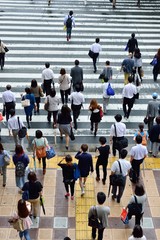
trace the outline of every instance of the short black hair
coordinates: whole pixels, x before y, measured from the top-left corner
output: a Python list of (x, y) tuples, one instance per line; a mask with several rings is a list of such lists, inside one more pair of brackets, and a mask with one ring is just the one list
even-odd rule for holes
[(40, 130), (36, 130), (35, 136), (37, 137), (35, 138), (39, 138), (38, 139), (42, 137), (43, 135), (42, 131)]
[(79, 64), (79, 60), (76, 59), (75, 61), (75, 65), (78, 66)]
[(141, 226), (139, 225), (135, 225), (133, 229), (133, 230), (132, 234), (134, 238), (142, 238), (143, 236), (143, 230)]
[(49, 68), (50, 67), (50, 63), (48, 62), (46, 62), (45, 65), (46, 68)]
[(135, 195), (139, 196), (143, 196), (145, 193), (145, 192), (144, 188), (142, 184), (138, 183), (137, 185), (136, 183), (135, 190)]
[(135, 139), (137, 144), (141, 144), (142, 142), (142, 136), (141, 135), (137, 135)]
[(10, 114), (12, 118), (15, 114), (15, 109), (10, 109), (9, 114), (10, 112)]
[(69, 13), (70, 17), (71, 16), (73, 15), (73, 11), (71, 10)]
[(106, 65), (110, 65), (110, 61), (107, 60), (106, 63)]
[(80, 92), (81, 88), (79, 84), (76, 84), (75, 87), (76, 92)]
[(11, 85), (9, 83), (6, 87), (7, 90), (10, 90), (11, 89)]
[(128, 82), (131, 83), (133, 82), (133, 77), (131, 76), (128, 77)]
[(98, 43), (100, 42), (100, 39), (98, 38), (96, 38), (95, 42)]
[(72, 162), (72, 156), (68, 154), (68, 155), (65, 156), (65, 160), (68, 164), (68, 162)]
[(37, 179), (36, 173), (32, 171), (31, 170), (28, 174), (28, 180), (31, 182), (35, 182)]
[(133, 39), (135, 37), (135, 33), (132, 33), (131, 36)]
[(118, 122), (120, 122), (122, 120), (122, 116), (120, 114), (116, 114), (115, 116), (115, 120)]
[(27, 87), (26, 86), (25, 91), (27, 94), (31, 94), (31, 91), (29, 87)]
[(123, 159), (127, 156), (128, 152), (126, 149), (122, 149), (120, 152), (120, 157)]
[(105, 202), (106, 198), (106, 196), (104, 192), (98, 192), (97, 195), (97, 200), (99, 204), (103, 204)]
[(67, 237), (65, 237), (64, 240), (71, 240), (71, 238)]
[(102, 137), (99, 138), (99, 141), (102, 145), (106, 143), (107, 142), (106, 138), (102, 136)]

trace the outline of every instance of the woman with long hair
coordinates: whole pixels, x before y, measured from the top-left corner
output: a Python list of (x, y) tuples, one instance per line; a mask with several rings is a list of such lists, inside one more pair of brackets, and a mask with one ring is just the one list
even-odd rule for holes
[(62, 104), (65, 104), (63, 103), (67, 104), (68, 102), (68, 95), (70, 95), (70, 82), (71, 84), (69, 76), (66, 74), (66, 70), (63, 68), (61, 68), (60, 73), (60, 75), (58, 79), (58, 82), (60, 86), (60, 92)]
[(18, 202), (17, 207), (17, 212), (15, 212), (13, 217), (9, 219), (9, 221), (11, 224), (15, 222), (16, 220), (20, 220), (21, 221), (21, 225), (23, 229), (22, 231), (19, 231), (19, 236), (21, 240), (23, 239), (23, 236), (25, 240), (31, 240), (30, 234), (29, 233), (29, 229), (30, 229), (32, 224), (33, 224), (29, 216), (30, 214), (31, 208), (31, 204), (22, 199), (21, 198)]
[(140, 76), (139, 77), (141, 80), (142, 82), (142, 60), (141, 53), (139, 48), (135, 48), (134, 55), (133, 54), (134, 58), (133, 56), (134, 64), (135, 74), (138, 70), (138, 73), (136, 73)]
[(60, 100), (59, 97), (56, 96), (56, 92), (55, 88), (51, 88), (50, 90), (50, 94), (46, 97), (45, 102), (46, 103), (48, 102), (49, 103), (48, 106), (48, 117), (47, 115), (48, 122), (51, 122), (51, 117), (53, 114), (53, 128), (56, 128), (57, 126), (57, 115), (58, 113)]
[(141, 226), (139, 225), (135, 225), (132, 232), (132, 236), (129, 237), (128, 240), (147, 240), (147, 239), (143, 234), (143, 230)]
[(35, 135), (35, 137), (33, 141), (32, 140), (33, 148), (33, 155), (37, 157), (39, 161), (39, 163), (41, 163), (41, 159), (42, 159), (43, 169), (43, 175), (45, 175), (46, 171), (46, 148), (50, 148), (49, 147), (48, 143), (47, 138), (43, 137), (43, 134), (41, 130), (36, 130)]
[(1, 175), (3, 175), (3, 187), (7, 186), (6, 185), (6, 180), (7, 176), (6, 178), (7, 164), (5, 162), (4, 158), (5, 156), (9, 158), (8, 159), (10, 158), (9, 154), (6, 150), (5, 151), (3, 146), (2, 143), (0, 143), (0, 163)]
[(13, 158), (13, 162), (15, 166), (15, 172), (16, 182), (16, 186), (21, 190), (19, 191), (20, 193), (22, 192), (22, 188), (25, 182), (26, 178), (25, 178), (28, 174), (28, 165), (30, 161), (28, 155), (24, 153), (23, 147), (20, 145), (16, 145), (15, 149), (15, 153), (12, 158)]
[(96, 99), (92, 99), (90, 103), (89, 109), (91, 112), (90, 120), (91, 122), (91, 132), (92, 134), (94, 129), (94, 136), (98, 135), (97, 134), (98, 126), (98, 124), (101, 120), (100, 112), (101, 110), (101, 106), (97, 103)]
[(36, 79), (32, 79), (31, 84), (31, 88), (30, 86), (31, 93), (32, 93), (34, 94), (37, 107), (37, 110), (35, 107), (34, 112), (34, 114), (38, 113), (39, 115), (39, 110), (40, 106), (41, 98), (42, 97), (44, 96), (42, 88), (39, 86)]
[(153, 68), (153, 75), (154, 81), (157, 81), (158, 74), (160, 74), (160, 48), (159, 48), (156, 55), (153, 57), (157, 59), (157, 62)]
[(132, 204), (132, 203), (136, 203), (137, 207), (137, 209), (139, 209), (141, 204), (141, 208), (139, 213), (134, 214), (135, 216), (135, 225), (140, 225), (140, 222), (143, 216), (144, 212), (145, 205), (147, 197), (146, 198), (145, 190), (142, 184), (140, 184), (140, 183), (136, 185), (135, 188), (134, 194), (132, 195), (128, 204), (126, 207), (126, 211), (128, 207), (128, 219), (130, 220), (132, 217), (132, 209), (128, 206)]
[(28, 126), (29, 129), (30, 127), (30, 121), (32, 121), (32, 112), (35, 107), (36, 110), (36, 104), (35, 97), (31, 92), (30, 88), (26, 87), (25, 90), (26, 94), (22, 96), (22, 101), (28, 99), (30, 103), (29, 106), (25, 106), (24, 109), (26, 115), (26, 119)]
[(57, 123), (59, 124), (60, 138), (62, 141), (63, 139), (63, 134), (65, 135), (66, 145), (66, 150), (68, 150), (69, 144), (69, 136), (71, 131), (72, 121), (71, 114), (71, 110), (67, 105), (63, 105), (61, 109), (61, 113), (58, 114), (58, 119)]
[(29, 193), (29, 199), (27, 201), (31, 203), (32, 214), (35, 219), (39, 214), (40, 202), (40, 196), (42, 195), (42, 191), (43, 187), (41, 183), (37, 179), (36, 173), (32, 171), (30, 173), (29, 171), (28, 178), (28, 182), (25, 183), (22, 189), (22, 191), (28, 191)]

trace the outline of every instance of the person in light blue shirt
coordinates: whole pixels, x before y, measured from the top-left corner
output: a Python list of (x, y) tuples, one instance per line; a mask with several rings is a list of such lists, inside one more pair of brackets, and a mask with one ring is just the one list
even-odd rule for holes
[(5, 163), (4, 156), (8, 156), (6, 157), (10, 158), (9, 154), (6, 150), (5, 151), (3, 146), (0, 142), (0, 167), (1, 173), (3, 176), (3, 187), (7, 186), (6, 185), (6, 178), (7, 180), (6, 176), (7, 168), (7, 164)]

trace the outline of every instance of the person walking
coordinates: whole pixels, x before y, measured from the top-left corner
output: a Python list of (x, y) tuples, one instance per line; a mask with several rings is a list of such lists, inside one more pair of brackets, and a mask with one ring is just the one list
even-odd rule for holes
[(143, 234), (143, 230), (141, 226), (139, 225), (135, 225), (132, 232), (132, 236), (129, 237), (128, 240), (147, 240), (147, 239)]
[(100, 75), (101, 77), (101, 75), (105, 77), (103, 78), (107, 80), (107, 81), (112, 80), (113, 71), (111, 66), (110, 65), (110, 61), (107, 60), (106, 63), (106, 65), (103, 69), (103, 70)]
[(89, 110), (91, 111), (90, 122), (91, 120), (91, 132), (92, 134), (94, 129), (94, 136), (98, 135), (97, 134), (98, 129), (98, 125), (102, 118), (101, 113), (102, 109), (100, 105), (97, 103), (96, 99), (92, 99), (89, 106)]
[(41, 183), (37, 179), (36, 173), (32, 171), (28, 173), (28, 182), (26, 182), (22, 188), (22, 191), (28, 191), (29, 195), (29, 199), (27, 201), (31, 203), (31, 207), (32, 213), (34, 220), (38, 215), (39, 217), (40, 205), (40, 196), (42, 196), (42, 191), (43, 187)]
[(69, 147), (69, 138), (71, 130), (72, 122), (71, 114), (71, 110), (67, 105), (63, 105), (61, 109), (61, 113), (58, 114), (58, 118), (57, 123), (59, 124), (60, 138), (62, 141), (63, 139), (63, 134), (65, 134), (66, 145), (65, 147), (67, 151)]
[(69, 13), (66, 17), (65, 15), (64, 21), (64, 25), (66, 28), (66, 36), (68, 42), (71, 38), (72, 28), (72, 26), (75, 27), (75, 18), (73, 16), (73, 11), (69, 11)]
[(78, 84), (80, 85), (81, 91), (85, 90), (83, 88), (83, 71), (82, 67), (79, 66), (80, 62), (79, 64), (79, 60), (75, 60), (75, 66), (72, 68), (71, 69), (70, 75), (72, 79), (71, 78), (72, 87), (73, 85), (73, 90), (75, 90), (75, 86)]
[(15, 109), (16, 101), (15, 95), (11, 90), (11, 85), (8, 84), (6, 87), (6, 89), (2, 94), (2, 96), (3, 108), (6, 114), (6, 121), (8, 121), (10, 115), (10, 111), (11, 109)]
[[(136, 87), (133, 83), (133, 79), (130, 75), (128, 78), (128, 84), (125, 85), (122, 92), (123, 104), (123, 106), (124, 118), (128, 119), (130, 115), (131, 111), (131, 110), (133, 107), (133, 105), (135, 100), (135, 96), (137, 92), (137, 88)], [(126, 107), (127, 105), (128, 109)]]
[(0, 38), (0, 62), (1, 70), (3, 70), (5, 62), (5, 56), (6, 50), (6, 46), (1, 40)]
[(36, 104), (35, 97), (31, 92), (30, 88), (26, 87), (25, 90), (26, 94), (22, 96), (22, 101), (27, 99), (29, 100), (29, 104), (28, 106), (24, 106), (25, 116), (26, 114), (26, 119), (28, 126), (28, 128), (32, 127), (30, 125), (30, 121), (32, 121), (32, 112), (34, 108), (36, 111), (37, 107)]
[[(117, 197), (117, 203), (120, 203), (121, 198), (123, 194), (125, 188), (127, 176), (128, 175), (131, 168), (131, 166), (130, 162), (125, 159), (127, 157), (128, 151), (126, 149), (122, 149), (120, 152), (120, 159), (115, 161), (112, 165), (111, 168), (111, 175), (118, 174), (122, 174), (124, 180), (124, 184), (119, 186), (115, 185), (112, 186), (112, 200), (115, 200)], [(118, 193), (117, 195), (117, 191), (118, 189)]]
[(128, 52), (133, 54), (136, 48), (138, 48), (138, 42), (136, 38), (135, 37), (135, 33), (133, 33), (132, 32), (131, 37), (128, 41), (126, 49), (127, 47), (128, 51)]
[(51, 0), (48, 0), (48, 7), (51, 3)]
[[(58, 167), (59, 166), (62, 168), (63, 180), (66, 191), (65, 198), (68, 198), (70, 195), (69, 190), (69, 186), (70, 188), (71, 196), (71, 200), (74, 200), (74, 189), (75, 183), (74, 174), (74, 170), (75, 168), (72, 162), (72, 158), (71, 155), (66, 155), (65, 158), (64, 158), (58, 163)], [(66, 163), (61, 163), (65, 160)]]
[(152, 95), (153, 100), (149, 101), (147, 107), (147, 111), (146, 116), (148, 120), (148, 132), (149, 132), (153, 125), (153, 123), (156, 116), (157, 118), (158, 114), (159, 116), (158, 111), (160, 103), (160, 101), (157, 100), (158, 96), (158, 95), (155, 91)]
[(96, 164), (96, 181), (100, 182), (100, 177), (99, 166), (103, 165), (102, 166), (103, 170), (103, 175), (102, 182), (104, 186), (105, 184), (107, 175), (107, 171), (108, 159), (110, 152), (110, 146), (106, 144), (107, 141), (105, 137), (100, 137), (99, 140), (99, 142), (101, 146), (96, 148), (96, 153), (98, 156)]
[(6, 158), (10, 159), (10, 155), (9, 155), (8, 151), (4, 150), (4, 148), (1, 142), (0, 144), (0, 163), (1, 175), (3, 175), (3, 185), (1, 186), (5, 187), (6, 186), (7, 176), (7, 165), (5, 161), (4, 157), (8, 157)]
[(147, 146), (148, 136), (148, 132), (144, 130), (144, 124), (142, 123), (140, 123), (138, 127), (139, 127), (139, 129), (134, 135), (133, 141), (134, 140), (135, 141), (137, 135), (141, 135), (142, 137), (142, 145)]
[(92, 155), (89, 153), (87, 153), (88, 149), (88, 145), (86, 144), (82, 144), (80, 149), (75, 156), (75, 158), (79, 160), (78, 163), (78, 165), (80, 172), (79, 184), (81, 189), (81, 195), (82, 197), (85, 193), (85, 186), (87, 178), (89, 174), (90, 171), (91, 173), (95, 170), (93, 168), (93, 164)]
[(65, 104), (63, 103), (67, 104), (68, 102), (68, 95), (70, 95), (71, 89), (71, 82), (69, 77), (66, 73), (66, 70), (63, 68), (61, 68), (60, 73), (60, 75), (58, 79), (58, 82), (60, 86), (60, 92), (62, 104)]
[(136, 74), (140, 77), (139, 78), (141, 81), (142, 83), (142, 60), (141, 53), (139, 48), (135, 48), (134, 55), (133, 53), (134, 67), (135, 73), (138, 73)]
[[(122, 140), (123, 138), (124, 140), (124, 136), (126, 133), (126, 126), (125, 124), (121, 122), (122, 118), (123, 117), (119, 114), (116, 114), (114, 118), (115, 118), (116, 122), (115, 123), (111, 125), (110, 134), (110, 144), (112, 144), (112, 150), (113, 156), (116, 156), (116, 143), (118, 140), (118, 142)], [(120, 157), (120, 152), (122, 148), (123, 150), (123, 146), (121, 146), (121, 148), (119, 143), (119, 148), (117, 150), (119, 151), (119, 155)], [(115, 130), (116, 127), (116, 132)]]
[(160, 116), (156, 117), (156, 124), (152, 126), (152, 127), (149, 132), (149, 137), (151, 144), (151, 149), (149, 153), (150, 153), (154, 156), (152, 157), (157, 157), (159, 151), (160, 143), (160, 117), (158, 117)]
[(36, 156), (38, 158), (39, 162), (40, 163), (41, 163), (41, 159), (42, 159), (43, 169), (43, 175), (47, 174), (46, 173), (46, 148), (50, 148), (49, 147), (48, 143), (47, 138), (43, 137), (43, 134), (41, 130), (36, 130), (35, 135), (35, 137), (33, 141), (32, 140), (33, 150), (33, 156)]
[(39, 86), (36, 79), (34, 79), (31, 81), (31, 85), (30, 90), (33, 95), (34, 95), (37, 108), (35, 109), (34, 110), (34, 111), (35, 116), (37, 112), (39, 115), (39, 113), (41, 98), (42, 97), (44, 96), (42, 88)]
[(93, 53), (93, 61), (94, 73), (98, 72), (97, 71), (97, 66), (96, 65), (97, 59), (99, 56), (99, 54), (102, 49), (100, 43), (99, 45), (100, 40), (101, 39), (97, 38), (95, 39), (95, 43), (92, 44), (90, 48), (90, 49)]
[(59, 97), (56, 96), (56, 92), (55, 88), (51, 88), (50, 90), (50, 94), (46, 97), (45, 102), (45, 103), (49, 103), (48, 108), (48, 114), (47, 119), (50, 124), (51, 120), (51, 116), (53, 115), (53, 128), (56, 128), (57, 126), (57, 118), (59, 107), (60, 101)]
[(77, 120), (80, 114), (81, 107), (82, 107), (84, 102), (85, 102), (84, 96), (80, 91), (80, 86), (77, 84), (75, 87), (75, 91), (71, 93), (70, 98), (71, 104), (71, 108), (73, 112), (73, 119), (74, 125), (74, 129), (77, 130)]
[[(106, 201), (106, 197), (105, 193), (101, 192), (98, 192), (97, 195), (97, 201), (99, 205), (93, 206), (89, 209), (88, 218), (96, 214), (98, 218), (98, 219), (102, 225), (102, 228), (100, 229), (98, 229), (98, 240), (102, 240), (103, 239), (103, 235), (104, 229), (108, 227), (108, 217), (110, 214), (110, 209), (109, 207), (104, 205), (105, 201)], [(96, 239), (96, 235), (97, 229), (92, 227), (92, 239)]]
[(132, 56), (132, 53), (129, 53), (128, 57), (123, 60), (121, 66), (120, 73), (123, 69), (124, 75), (124, 84), (126, 85), (128, 82), (128, 77), (131, 76), (132, 72), (133, 74), (134, 66), (134, 60), (132, 58), (133, 54)]
[(153, 57), (157, 59), (157, 63), (154, 65), (153, 70), (153, 78), (156, 83), (158, 75), (159, 73), (160, 75), (160, 48), (159, 48), (155, 56)]
[(143, 162), (147, 156), (148, 152), (147, 147), (142, 145), (142, 137), (141, 135), (137, 135), (135, 139), (136, 143), (136, 146), (133, 146), (131, 149), (130, 153), (131, 157), (130, 160), (132, 167), (134, 171), (135, 177), (134, 182), (138, 182), (139, 181), (140, 173), (140, 166)]
[(43, 92), (46, 93), (46, 96), (49, 95), (51, 87), (51, 85), (52, 83), (54, 87), (54, 74), (52, 70), (51, 68), (50, 70), (50, 63), (48, 62), (45, 63), (45, 68), (42, 72), (42, 78)]
[(142, 184), (136, 184), (134, 192), (134, 195), (132, 195), (128, 204), (125, 208), (126, 210), (128, 209), (128, 219), (129, 221), (132, 217), (132, 214), (130, 210), (129, 205), (133, 203), (136, 203), (137, 200), (137, 204), (141, 204), (142, 208), (140, 213), (135, 214), (135, 225), (140, 225), (140, 222), (143, 216), (145, 208), (145, 204), (147, 199), (147, 197), (145, 193), (145, 190)]
[(117, 8), (116, 7), (116, 0), (113, 0), (112, 3), (113, 9)]
[(9, 136), (12, 136), (13, 134), (14, 143), (15, 141), (15, 146), (19, 144), (19, 145), (23, 146), (24, 144), (24, 138), (20, 138), (18, 135), (19, 129), (22, 129), (20, 128), (25, 127), (24, 123), (23, 122), (19, 116), (16, 116), (15, 111), (15, 109), (11, 109), (10, 112), (11, 117), (8, 120), (8, 124)]
[(30, 215), (31, 207), (30, 203), (29, 203), (22, 199), (21, 198), (18, 202), (17, 208), (17, 212), (15, 212), (13, 217), (10, 220), (9, 218), (9, 222), (10, 222), (12, 226), (12, 223), (16, 221), (18, 219), (20, 219), (22, 222), (23, 229), (22, 231), (18, 231), (19, 233), (20, 240), (24, 239), (23, 238), (23, 236), (25, 240), (31, 240), (31, 238), (29, 232), (29, 228), (30, 230), (32, 223), (33, 225), (32, 221), (29, 216)]
[(28, 155), (24, 153), (24, 151), (21, 145), (17, 145), (15, 148), (15, 153), (12, 158), (13, 160), (14, 166), (15, 164), (15, 171), (16, 185), (20, 190), (19, 189), (19, 193), (22, 193), (22, 187), (24, 186), (26, 179), (27, 174), (28, 176), (28, 165), (30, 161)]

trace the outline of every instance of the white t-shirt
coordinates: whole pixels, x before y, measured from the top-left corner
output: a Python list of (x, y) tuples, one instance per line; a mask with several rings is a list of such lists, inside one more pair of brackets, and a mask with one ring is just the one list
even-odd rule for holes
[[(115, 123), (116, 127), (117, 137), (123, 137), (126, 133), (126, 125), (124, 123), (120, 122), (117, 122)], [(115, 136), (115, 128), (114, 124), (112, 124), (110, 132), (110, 136)]]
[(137, 144), (137, 145), (132, 147), (130, 153), (131, 156), (134, 157), (135, 160), (141, 160), (142, 159), (148, 154), (147, 147), (142, 145), (143, 144)]
[(131, 166), (130, 162), (124, 159), (118, 159), (120, 160), (116, 161), (112, 164), (111, 171), (115, 173), (115, 174), (119, 174), (120, 173), (120, 169), (118, 161), (120, 162), (121, 167), (122, 171), (122, 175), (125, 176), (127, 176), (128, 172), (131, 168)]
[(143, 235), (144, 236), (140, 238), (136, 238), (132, 236), (129, 237), (128, 240), (147, 240), (147, 238)]

